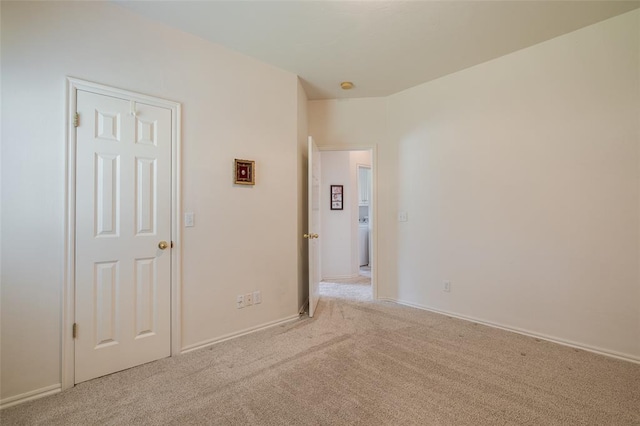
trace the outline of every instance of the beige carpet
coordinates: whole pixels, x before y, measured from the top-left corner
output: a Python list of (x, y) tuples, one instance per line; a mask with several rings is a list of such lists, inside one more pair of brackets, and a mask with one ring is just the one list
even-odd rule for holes
[(327, 281), (321, 281), (319, 290), (321, 296), (325, 296), (332, 298), (344, 299), (362, 301), (372, 301), (372, 295), (370, 271), (361, 269), (361, 273), (358, 277), (346, 279)]
[(166, 359), (81, 384), (63, 393), (4, 410), (1, 414), (2, 425), (127, 425), (131, 424), (292, 425), (512, 425), (640, 425), (640, 365), (629, 363), (483, 326), (389, 303), (377, 303), (366, 299), (367, 284), (323, 283), (321, 300), (315, 319), (306, 318), (178, 357)]

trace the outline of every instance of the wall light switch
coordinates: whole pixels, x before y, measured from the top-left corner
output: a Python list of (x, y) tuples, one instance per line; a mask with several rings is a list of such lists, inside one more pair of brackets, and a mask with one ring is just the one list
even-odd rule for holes
[(398, 221), (401, 222), (407, 222), (408, 220), (408, 213), (403, 211), (398, 213)]
[(195, 226), (194, 221), (194, 213), (192, 212), (186, 212), (185, 215), (185, 227), (193, 227)]

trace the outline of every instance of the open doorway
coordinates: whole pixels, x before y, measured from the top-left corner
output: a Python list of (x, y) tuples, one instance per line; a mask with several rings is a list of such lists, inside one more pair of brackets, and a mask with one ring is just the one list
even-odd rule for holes
[[(374, 230), (374, 207), (373, 150), (369, 148), (349, 150), (321, 150), (321, 220), (322, 238), (320, 239), (321, 269), (320, 295), (324, 296), (360, 300), (374, 300)], [(341, 195), (333, 194), (335, 190), (340, 191)], [(334, 198), (341, 199), (342, 203), (337, 203)]]

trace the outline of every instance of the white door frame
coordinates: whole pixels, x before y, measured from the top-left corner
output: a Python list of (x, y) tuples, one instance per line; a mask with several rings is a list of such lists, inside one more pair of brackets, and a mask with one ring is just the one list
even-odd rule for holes
[(171, 238), (173, 245), (171, 252), (171, 356), (179, 354), (181, 349), (180, 317), (181, 297), (181, 237), (179, 216), (181, 205), (180, 180), (181, 105), (176, 102), (111, 87), (70, 77), (66, 78), (67, 101), (65, 118), (66, 142), (66, 154), (65, 233), (62, 322), (61, 384), (63, 390), (75, 386), (75, 364), (74, 341), (72, 335), (72, 328), (75, 321), (75, 240), (76, 223), (75, 210), (76, 186), (76, 133), (74, 123), (77, 90), (82, 90), (103, 95), (128, 99), (171, 110), (172, 121), (171, 150), (171, 202), (172, 206), (171, 217)]
[(372, 155), (371, 162), (371, 167), (372, 171), (371, 175), (372, 181), (371, 180), (372, 188), (370, 206), (371, 211), (370, 218), (373, 217), (373, 221), (371, 223), (371, 227), (373, 235), (372, 242), (372, 253), (370, 253), (370, 261), (373, 264), (371, 277), (372, 293), (373, 301), (378, 299), (377, 281), (378, 273), (378, 221), (377, 196), (378, 186), (377, 182), (378, 162), (377, 144), (369, 145), (342, 144), (340, 145), (318, 145), (319, 151), (371, 151)]

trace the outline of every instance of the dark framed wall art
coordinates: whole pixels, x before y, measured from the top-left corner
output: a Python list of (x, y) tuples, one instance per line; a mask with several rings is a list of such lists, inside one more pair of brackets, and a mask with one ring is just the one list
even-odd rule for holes
[(235, 159), (234, 166), (234, 177), (235, 175), (234, 183), (244, 185), (255, 185), (255, 161), (249, 160)]
[(330, 185), (330, 202), (331, 210), (343, 210), (343, 185)]

